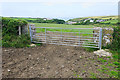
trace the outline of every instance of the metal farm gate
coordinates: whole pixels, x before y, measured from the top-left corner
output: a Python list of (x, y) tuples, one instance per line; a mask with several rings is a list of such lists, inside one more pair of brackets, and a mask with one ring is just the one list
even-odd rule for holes
[[(38, 43), (54, 44), (61, 45), (75, 46), (86, 47), (97, 48), (101, 49), (102, 37), (102, 28), (94, 29), (96, 28), (66, 28), (50, 27), (32, 27), (30, 24), (29, 28), (30, 32), (31, 42)], [(98, 33), (94, 33), (94, 30), (98, 30)]]

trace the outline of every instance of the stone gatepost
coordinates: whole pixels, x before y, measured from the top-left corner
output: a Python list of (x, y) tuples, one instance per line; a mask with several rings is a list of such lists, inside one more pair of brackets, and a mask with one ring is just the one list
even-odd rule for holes
[[(102, 46), (106, 46), (108, 44), (112, 43), (113, 38), (112, 33), (113, 35), (114, 29), (112, 28), (102, 28)], [(95, 27), (93, 31), (93, 33), (99, 33), (99, 31), (100, 27)], [(99, 34), (93, 34), (93, 37), (99, 37)], [(93, 42), (99, 41), (97, 38), (93, 40), (95, 41)]]
[(34, 24), (29, 24), (29, 28), (31, 25), (32, 34), (33, 36), (36, 32), (36, 29)]
[(29, 31), (31, 39), (32, 40), (36, 40), (38, 38), (34, 35), (36, 35), (36, 29), (34, 24), (29, 24), (29, 30), (31, 26), (31, 32)]

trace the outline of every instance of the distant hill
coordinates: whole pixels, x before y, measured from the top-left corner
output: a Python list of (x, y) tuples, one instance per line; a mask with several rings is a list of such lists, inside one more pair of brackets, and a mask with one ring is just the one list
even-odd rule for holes
[(105, 20), (110, 19), (115, 20), (113, 19), (118, 19), (118, 16), (95, 16), (91, 17), (84, 17), (76, 18), (68, 20), (69, 21), (81, 21), (81, 20), (90, 18), (93, 19), (101, 19)]

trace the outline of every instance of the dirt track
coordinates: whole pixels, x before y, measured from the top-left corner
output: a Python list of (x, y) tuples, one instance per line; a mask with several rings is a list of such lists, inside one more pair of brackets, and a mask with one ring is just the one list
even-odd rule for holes
[[(99, 76), (96, 76), (102, 78), (106, 77), (110, 77), (108, 75), (98, 72), (97, 69), (101, 68), (100, 65), (103, 64), (98, 61), (97, 60), (97, 56), (96, 56), (92, 53), (85, 51), (83, 48), (66, 46), (50, 45), (42, 45), (44, 46), (39, 46), (31, 48), (3, 48), (3, 56), (2, 54), (3, 62), (3, 78), (61, 78), (59, 77), (65, 78), (78, 77), (74, 74), (78, 74), (79, 76), (79, 77), (83, 78), (87, 77), (87, 78), (91, 76), (90, 73), (95, 73)], [(94, 62), (95, 61), (97, 62)]]

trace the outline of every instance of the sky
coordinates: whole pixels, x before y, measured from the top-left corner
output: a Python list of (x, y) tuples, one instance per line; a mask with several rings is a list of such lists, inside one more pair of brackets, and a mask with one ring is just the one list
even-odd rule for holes
[(49, 18), (53, 18), (68, 19), (81, 17), (96, 16), (105, 16), (114, 15), (118, 15), (118, 1), (120, 0), (99, 0), (101, 1), (97, 0), (1, 0), (0, 3), (0, 16), (9, 17), (32, 17)]

